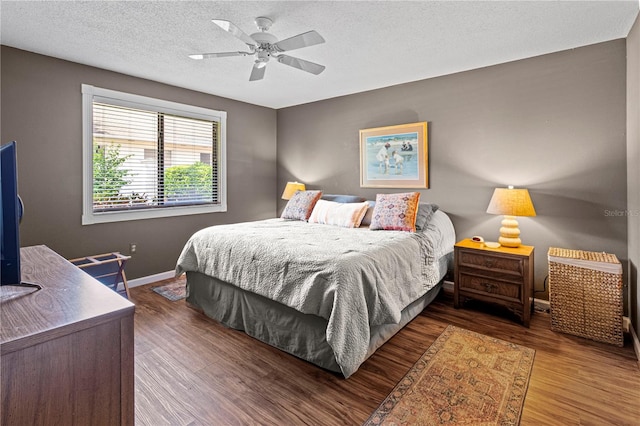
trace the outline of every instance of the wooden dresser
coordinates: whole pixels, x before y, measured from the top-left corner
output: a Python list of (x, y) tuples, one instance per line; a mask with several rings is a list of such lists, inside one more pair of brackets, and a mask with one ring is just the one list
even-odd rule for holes
[(519, 316), (525, 326), (529, 327), (531, 312), (531, 303), (533, 295), (534, 246), (523, 246), (515, 248), (501, 247), (494, 249), (485, 247), (484, 244), (467, 239), (457, 243), (454, 248), (455, 253), (454, 282), (454, 307), (459, 308), (467, 298), (502, 305)]
[(42, 290), (7, 286), (1, 287), (0, 315), (1, 388), (2, 392), (1, 425), (134, 425), (134, 305), (93, 278), (45, 246), (35, 246), (21, 249), (22, 280), (42, 285)]

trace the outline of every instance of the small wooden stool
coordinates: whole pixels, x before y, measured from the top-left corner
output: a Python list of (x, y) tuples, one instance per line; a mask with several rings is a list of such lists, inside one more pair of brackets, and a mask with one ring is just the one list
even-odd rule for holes
[(100, 282), (116, 291), (120, 281), (122, 281), (125, 289), (127, 299), (130, 299), (129, 289), (124, 269), (127, 261), (132, 257), (123, 255), (117, 252), (108, 253), (84, 257), (68, 260), (73, 264), (82, 269), (87, 273), (95, 278)]

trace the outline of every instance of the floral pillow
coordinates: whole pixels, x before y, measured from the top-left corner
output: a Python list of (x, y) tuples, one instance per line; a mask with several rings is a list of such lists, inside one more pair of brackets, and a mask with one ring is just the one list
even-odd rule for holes
[(353, 203), (344, 203), (324, 200), (320, 198), (317, 202), (309, 218), (309, 223), (315, 223), (340, 226), (350, 228), (359, 227), (362, 220), (369, 206), (367, 202)]
[(310, 216), (317, 201), (322, 195), (322, 191), (297, 191), (288, 202), (280, 218), (306, 221)]
[(417, 231), (415, 226), (420, 194), (419, 192), (411, 192), (409, 193), (387, 194), (377, 194), (376, 201), (371, 222), (370, 229), (375, 230), (395, 230), (413, 232)]

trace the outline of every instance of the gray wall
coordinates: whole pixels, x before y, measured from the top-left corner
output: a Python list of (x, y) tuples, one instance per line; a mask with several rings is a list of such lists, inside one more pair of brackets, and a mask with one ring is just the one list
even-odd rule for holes
[[(626, 43), (622, 39), (519, 61), (279, 110), (278, 115), (278, 191), (282, 191), (286, 182), (295, 179), (328, 193), (355, 193), (374, 198), (377, 192), (395, 192), (359, 187), (359, 129), (422, 121), (429, 122), (430, 188), (422, 191), (421, 199), (435, 202), (452, 217), (459, 239), (478, 234), (489, 240), (497, 240), (501, 217), (485, 214), (494, 186), (512, 185), (529, 188), (538, 216), (519, 220), (524, 244), (535, 245), (536, 289), (542, 289), (547, 270), (546, 253), (553, 246), (614, 253), (625, 262), (627, 258), (627, 219), (624, 215), (627, 195), (625, 116)], [(285, 203), (279, 200), (279, 211)]]
[(627, 38), (627, 149), (628, 207), (629, 281), (629, 296), (631, 303), (631, 320), (636, 333), (640, 333), (640, 321), (639, 317), (640, 305), (640, 297), (638, 277), (638, 267), (640, 263), (640, 17), (639, 15)]
[[(376, 192), (395, 192), (359, 187), (358, 129), (421, 121), (429, 121), (430, 189), (422, 190), (422, 198), (438, 203), (453, 219), (459, 238), (477, 234), (496, 240), (501, 218), (484, 213), (494, 187), (510, 184), (529, 188), (539, 216), (519, 219), (524, 243), (536, 246), (536, 289), (541, 289), (547, 272), (546, 251), (553, 246), (612, 252), (627, 262), (627, 181), (631, 182), (629, 199), (637, 192), (638, 178), (627, 174), (627, 148), (638, 155), (637, 138), (626, 134), (626, 72), (626, 40), (618, 40), (563, 52), (289, 108), (276, 111), (9, 48), (2, 46), (1, 141), (19, 141), (20, 192), (28, 209), (21, 227), (22, 245), (46, 244), (67, 258), (116, 250), (127, 252), (130, 241), (138, 244), (139, 251), (127, 268), (131, 279), (172, 269), (184, 241), (196, 230), (208, 225), (272, 217), (285, 206), (279, 196), (287, 180), (296, 179), (326, 192), (362, 194), (374, 199)], [(80, 87), (81, 83), (228, 111), (228, 213), (81, 226), (81, 104)], [(630, 247), (635, 251), (634, 265), (638, 263), (638, 224), (629, 218)], [(637, 44), (637, 22), (628, 48)], [(630, 287), (637, 302), (637, 284)]]
[[(209, 225), (274, 217), (276, 210), (276, 110), (204, 94), (2, 46), (1, 55), (1, 126), (0, 139), (3, 143), (15, 139), (18, 143), (19, 191), (25, 203), (25, 213), (20, 230), (22, 246), (45, 244), (65, 257), (69, 258), (114, 251), (128, 252), (130, 242), (137, 243), (138, 251), (126, 268), (129, 279), (172, 270), (182, 247), (189, 236), (195, 231)], [(84, 82), (99, 87), (219, 110), (227, 111), (228, 212), (82, 226), (82, 151), (81, 86)]]

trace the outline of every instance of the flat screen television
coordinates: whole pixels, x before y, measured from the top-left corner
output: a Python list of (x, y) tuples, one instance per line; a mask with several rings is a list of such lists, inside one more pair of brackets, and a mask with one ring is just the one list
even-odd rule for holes
[(0, 146), (0, 226), (0, 267), (0, 285), (8, 285), (41, 288), (38, 284), (26, 283), (21, 280), (19, 226), (23, 211), (22, 201), (18, 195), (17, 186), (17, 160), (16, 141)]

